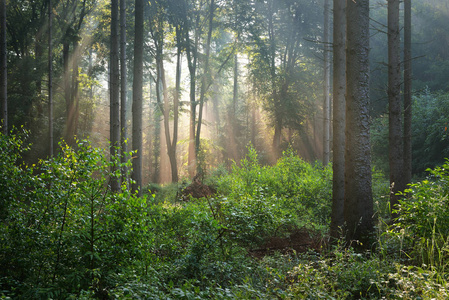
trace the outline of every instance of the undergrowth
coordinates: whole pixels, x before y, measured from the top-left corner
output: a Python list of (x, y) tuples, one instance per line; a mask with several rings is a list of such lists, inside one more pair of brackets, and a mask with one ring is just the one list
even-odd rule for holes
[(373, 253), (357, 253), (339, 246), (299, 253), (292, 249), (281, 252), (268, 252), (259, 258), (253, 257), (250, 250), (259, 247), (272, 237), (285, 238), (293, 229), (301, 228), (320, 233), (324, 241), (329, 223), (331, 195), (331, 168), (305, 162), (292, 153), (287, 151), (275, 166), (263, 166), (258, 162), (256, 150), (250, 149), (247, 157), (229, 173), (221, 171), (206, 179), (219, 190), (216, 196), (206, 199), (176, 200), (179, 186), (162, 187), (152, 186), (146, 196), (140, 198), (123, 187), (120, 193), (113, 193), (109, 188), (110, 179), (121, 174), (110, 174), (113, 163), (120, 167), (119, 158), (111, 162), (104, 151), (91, 147), (88, 141), (79, 141), (76, 150), (62, 144), (58, 155), (33, 166), (26, 166), (21, 163), (21, 155), (27, 150), (25, 133), (0, 136), (0, 298), (6, 299), (304, 299), (447, 299), (448, 283), (447, 278), (449, 221), (448, 200), (448, 164), (431, 171), (428, 179), (411, 186), (399, 208), (400, 218), (392, 227), (383, 222), (387, 209), (388, 186), (380, 173), (376, 171), (373, 184), (379, 222), (378, 248)]

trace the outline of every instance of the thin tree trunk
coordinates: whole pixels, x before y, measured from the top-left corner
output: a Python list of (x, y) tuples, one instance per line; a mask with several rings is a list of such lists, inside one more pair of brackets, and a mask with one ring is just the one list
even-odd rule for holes
[(144, 6), (144, 0), (136, 0), (135, 3), (135, 30), (134, 53), (134, 67), (133, 90), (133, 103), (132, 107), (133, 121), (133, 127), (132, 125), (133, 135), (132, 148), (134, 153), (132, 178), (134, 182), (133, 186), (133, 190), (138, 192), (141, 196), (142, 180), (142, 163), (143, 159), (142, 134), (142, 114), (143, 90), (142, 92), (143, 84), (143, 48)]
[[(211, 0), (210, 4), (209, 15), (209, 27), (207, 39), (205, 48), (206, 48), (204, 69), (200, 93), (199, 108), (197, 128), (196, 132), (195, 141), (195, 147), (196, 159), (198, 162), (198, 155), (200, 148), (201, 130), (202, 124), (203, 104), (204, 106), (205, 96), (206, 90), (209, 84), (209, 80), (210, 72), (209, 67), (210, 49), (213, 27), (213, 22), (215, 6), (215, 0)], [(204, 170), (201, 170), (201, 163), (197, 163), (197, 173), (203, 173)]]
[(71, 96), (70, 81), (69, 56), (70, 46), (68, 41), (63, 41), (63, 49), (62, 53), (63, 61), (63, 69), (64, 97), (66, 105), (66, 120), (64, 137), (67, 144), (70, 144), (70, 133), (71, 113), (72, 109)]
[(411, 129), (412, 125), (412, 70), (411, 43), (411, 4), (412, 0), (404, 0), (404, 107), (403, 105), (404, 113), (404, 184), (408, 184), (411, 182), (412, 174), (412, 133)]
[[(124, 165), (129, 158), (127, 155), (128, 149), (127, 140), (128, 138), (127, 127), (127, 75), (126, 52), (126, 0), (120, 0), (120, 74), (120, 83), (121, 87), (120, 92), (120, 106), (121, 144), (121, 161)], [(126, 186), (128, 186), (128, 171), (126, 166), (122, 166), (122, 181), (126, 182)]]
[(175, 91), (173, 109), (173, 139), (169, 151), (169, 156), (171, 167), (172, 178), (172, 182), (178, 182), (178, 176), (177, 159), (176, 155), (177, 151), (178, 131), (179, 109), (179, 101), (181, 90), (181, 56), (182, 50), (181, 39), (180, 35), (182, 32), (182, 30), (178, 24), (176, 29), (177, 41), (177, 53), (176, 72)]
[[(195, 136), (196, 114), (196, 74), (198, 54), (199, 35), (197, 30), (195, 33), (194, 41), (193, 50), (190, 44), (190, 41), (188, 28), (187, 25), (185, 29), (186, 47), (186, 51), (190, 76), (190, 107), (189, 130), (189, 135), (188, 158), (188, 172), (190, 177), (193, 178), (195, 174), (196, 168)], [(195, 24), (195, 28), (198, 28), (200, 23), (199, 16), (197, 16)]]
[(48, 115), (49, 137), (49, 157), (52, 157), (54, 153), (53, 148), (54, 139), (53, 128), (53, 67), (52, 63), (53, 57), (52, 52), (53, 48), (52, 43), (52, 35), (53, 25), (52, 27), (53, 15), (52, 0), (49, 0), (48, 7), (48, 20), (49, 24), (48, 39)]
[[(120, 81), (119, 58), (119, 5), (118, 0), (111, 0), (111, 51), (110, 55), (111, 75), (110, 104), (111, 115), (110, 126), (110, 141), (111, 159), (115, 159), (120, 152)], [(112, 191), (120, 191), (120, 178), (115, 177), (111, 179), (111, 187)], [(115, 165), (111, 168), (113, 173), (118, 169)]]
[(153, 182), (158, 183), (160, 183), (161, 179), (161, 117), (161, 113), (159, 105), (155, 105), (154, 110), (154, 121), (153, 119), (154, 125), (154, 137), (153, 142), (154, 140), (153, 147), (154, 163), (154, 167)]
[(346, 0), (333, 0), (333, 7), (334, 20), (333, 29), (333, 120), (333, 194), (331, 220), (330, 235), (334, 238), (339, 238), (342, 233), (344, 222), (344, 176), (345, 154), (345, 106), (346, 76), (346, 56), (345, 51), (346, 29), (345, 12)]
[(280, 107), (280, 97), (277, 91), (276, 82), (276, 66), (275, 62), (276, 52), (276, 46), (274, 26), (274, 22), (273, 20), (275, 12), (274, 11), (274, 5), (275, 1), (271, 0), (268, 5), (269, 5), (268, 28), (269, 45), (270, 53), (270, 71), (272, 94), (272, 101), (274, 102), (275, 116), (275, 129), (272, 143), (273, 153), (275, 153), (276, 159), (280, 157), (280, 146), (283, 121), (282, 113), (279, 113)]
[(69, 137), (70, 145), (74, 145), (75, 141), (75, 137), (78, 133), (79, 111), (79, 71), (78, 67), (80, 54), (79, 55), (80, 47), (77, 41), (73, 42), (72, 67), (72, 80), (70, 96), (71, 98), (70, 104), (71, 103), (69, 130)]
[(329, 55), (330, 51), (329, 46), (330, 41), (329, 38), (329, 25), (330, 13), (329, 0), (325, 0), (324, 9), (324, 32), (323, 36), (324, 48), (324, 88), (323, 92), (324, 96), (323, 111), (323, 165), (325, 166), (329, 163), (330, 157), (330, 62)]
[[(403, 179), (403, 148), (401, 99), (400, 91), (401, 93), (400, 42), (399, 19), (399, 5), (400, 0), (388, 0), (388, 88), (389, 110), (389, 155), (390, 177), (391, 192), (390, 193), (390, 209), (397, 209), (399, 197), (396, 193), (404, 190)], [(393, 217), (398, 216), (393, 213)]]
[(231, 157), (233, 161), (239, 161), (237, 145), (237, 117), (238, 91), (238, 82), (239, 78), (238, 74), (239, 68), (238, 61), (238, 57), (237, 52), (234, 56), (234, 73), (233, 92), (233, 96), (231, 116), (229, 116), (230, 123), (229, 125), (231, 128), (229, 139), (229, 145), (231, 152)]
[(2, 123), (2, 130), (4, 135), (8, 135), (8, 125), (7, 90), (7, 50), (6, 27), (6, 0), (1, 0), (0, 5), (0, 18), (1, 22), (0, 37), (0, 70), (0, 94), (2, 109), (1, 115)]
[(370, 101), (369, 94), (369, 1), (348, 1), (346, 18), (347, 26), (346, 64), (347, 84), (346, 89), (347, 93), (346, 104), (346, 125), (345, 134), (346, 138), (345, 167), (345, 194), (344, 213), (346, 225), (346, 239), (349, 244), (355, 241), (361, 241), (363, 247), (370, 247), (369, 238), (373, 230), (373, 202), (371, 186), (371, 166), (369, 105)]

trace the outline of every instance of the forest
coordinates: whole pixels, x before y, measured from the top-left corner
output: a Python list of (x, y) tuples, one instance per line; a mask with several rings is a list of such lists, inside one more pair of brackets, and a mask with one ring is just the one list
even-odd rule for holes
[(0, 0), (0, 299), (449, 299), (449, 191), (449, 1), (443, 0), (91, 0)]

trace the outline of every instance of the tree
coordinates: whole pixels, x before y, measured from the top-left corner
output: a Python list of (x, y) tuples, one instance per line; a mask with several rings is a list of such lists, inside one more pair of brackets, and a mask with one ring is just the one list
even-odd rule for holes
[(322, 72), (317, 72), (309, 65), (314, 64), (314, 52), (318, 51), (317, 44), (303, 41), (310, 38), (314, 39), (320, 33), (315, 29), (323, 27), (317, 23), (318, 15), (322, 10), (318, 9), (315, 2), (305, 1), (264, 1), (257, 4), (254, 11), (254, 22), (250, 21), (249, 30), (249, 76), (255, 92), (259, 95), (264, 109), (268, 116), (271, 125), (274, 130), (272, 144), (274, 156), (279, 157), (282, 150), (283, 130), (287, 129), (291, 131), (304, 131), (307, 116), (312, 114), (312, 100), (316, 100), (317, 96), (310, 91), (318, 89), (310, 83), (315, 81)]
[[(62, 39), (63, 47), (62, 53), (63, 59), (64, 96), (66, 104), (66, 115), (65, 140), (69, 145), (73, 145), (75, 141), (74, 138), (77, 133), (79, 114), (79, 66), (82, 50), (83, 50), (79, 43), (80, 38), (79, 34), (81, 30), (85, 17), (89, 14), (90, 10), (87, 6), (87, 1), (68, 0), (62, 3), (62, 13), (57, 15), (63, 35)], [(68, 65), (71, 61), (72, 65)], [(70, 52), (70, 45), (72, 49)]]
[[(110, 139), (111, 161), (120, 153), (120, 94), (120, 81), (119, 58), (119, 4), (118, 0), (111, 0), (111, 37), (110, 60), (111, 71), (110, 84)], [(111, 189), (114, 191), (119, 191), (120, 187), (120, 182), (119, 178), (111, 178)], [(113, 166), (113, 173), (118, 167)]]
[[(127, 143), (128, 136), (127, 131), (127, 92), (127, 74), (126, 51), (126, 0), (120, 0), (120, 127), (121, 139), (120, 143), (121, 145), (121, 162), (124, 163), (126, 162), (128, 158), (126, 154), (128, 150)], [(127, 168), (123, 166), (122, 173), (122, 180), (128, 184), (127, 172)]]
[(329, 23), (330, 13), (329, 0), (325, 0), (324, 5), (324, 31), (323, 35), (324, 51), (324, 87), (323, 93), (324, 97), (323, 110), (323, 165), (325, 166), (329, 163), (330, 157), (330, 61), (329, 56), (330, 52), (329, 47), (330, 43), (329, 38)]
[[(178, 136), (179, 100), (181, 88), (181, 56), (183, 47), (182, 40), (182, 32), (181, 28), (182, 24), (181, 18), (176, 15), (181, 3), (175, 3), (169, 2), (167, 7), (161, 3), (156, 1), (152, 3), (150, 11), (150, 32), (156, 51), (156, 92), (158, 106), (163, 116), (164, 131), (168, 156), (170, 161), (172, 182), (178, 182), (178, 173), (176, 152)], [(165, 33), (169, 25), (175, 27), (176, 57), (176, 79), (173, 101), (173, 139), (170, 130), (170, 124), (171, 108), (166, 79), (164, 63), (164, 47), (166, 42)]]
[(1, 0), (0, 5), (0, 23), (1, 27), (0, 32), (0, 100), (2, 107), (1, 117), (2, 123), (3, 134), (6, 135), (8, 134), (8, 114), (7, 91), (7, 50), (6, 27), (6, 0)]
[(401, 98), (401, 76), (400, 45), (399, 14), (399, 6), (400, 0), (389, 0), (388, 3), (388, 88), (389, 110), (389, 154), (390, 176), (391, 193), (390, 194), (390, 205), (391, 209), (396, 209), (398, 204), (399, 197), (396, 193), (404, 190), (403, 177), (403, 150)]
[[(192, 11), (187, 11), (187, 2), (182, 1), (184, 9), (182, 10), (184, 23), (184, 32), (187, 61), (188, 65), (190, 80), (190, 89), (189, 93), (190, 103), (189, 128), (188, 164), (189, 177), (194, 177), (196, 170), (195, 130), (196, 118), (196, 109), (197, 105), (196, 98), (196, 85), (198, 61), (198, 47), (200, 35), (200, 14), (197, 8)], [(190, 35), (190, 31), (193, 31), (193, 44)]]
[(412, 104), (411, 94), (412, 88), (412, 68), (411, 45), (411, 0), (405, 0), (404, 3), (404, 101), (403, 105), (404, 115), (404, 129), (403, 133), (404, 137), (403, 146), (404, 144), (404, 167), (403, 165), (404, 173), (404, 184), (407, 184), (411, 182), (412, 172)]
[(53, 14), (52, 0), (48, 0), (48, 20), (49, 24), (48, 29), (48, 111), (49, 143), (49, 157), (53, 156), (54, 133), (53, 132), (53, 61), (52, 63), (53, 58), (52, 51), (53, 53), (52, 38), (52, 32), (53, 28), (52, 24), (53, 18), (52, 12)]
[(198, 156), (200, 149), (200, 144), (202, 121), (203, 110), (203, 106), (205, 101), (205, 97), (206, 91), (210, 85), (210, 70), (209, 65), (211, 42), (213, 28), (213, 23), (215, 7), (215, 0), (210, 0), (209, 12), (208, 29), (207, 39), (205, 47), (206, 52), (203, 72), (201, 83), (200, 97), (199, 102), (199, 109), (197, 127), (195, 137), (195, 150), (197, 165), (197, 173), (202, 174), (204, 170), (201, 170), (201, 164), (198, 163)]
[(345, 162), (345, 193), (344, 214), (346, 225), (346, 239), (349, 244), (354, 240), (361, 241), (365, 247), (373, 228), (373, 202), (371, 184), (370, 124), (369, 107), (370, 100), (369, 95), (369, 17), (369, 0), (363, 1), (348, 1), (346, 12), (347, 41), (346, 48), (346, 126), (345, 133), (346, 139)]
[(142, 173), (143, 169), (142, 165), (143, 161), (142, 130), (142, 119), (143, 97), (142, 93), (143, 83), (143, 48), (144, 42), (143, 38), (144, 22), (144, 0), (135, 0), (135, 31), (134, 48), (133, 93), (132, 113), (133, 117), (132, 126), (133, 133), (132, 138), (132, 149), (134, 153), (132, 177), (134, 182), (133, 187), (133, 191), (138, 191), (139, 195), (141, 194), (142, 180)]
[(345, 14), (346, 0), (333, 0), (333, 18), (334, 22), (333, 27), (333, 166), (333, 194), (331, 220), (330, 235), (334, 238), (338, 238), (341, 230), (344, 224), (344, 188), (345, 182), (344, 178), (345, 160), (345, 106), (346, 76), (346, 57), (345, 50), (346, 28)]

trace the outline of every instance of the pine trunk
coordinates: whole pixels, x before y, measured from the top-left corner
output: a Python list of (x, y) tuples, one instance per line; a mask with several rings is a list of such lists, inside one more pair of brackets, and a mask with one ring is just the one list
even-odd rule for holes
[[(119, 58), (119, 5), (118, 0), (111, 0), (111, 39), (110, 62), (111, 69), (110, 86), (110, 141), (111, 159), (115, 159), (120, 152), (120, 81)], [(120, 190), (120, 178), (114, 177), (111, 180), (111, 189), (116, 192)], [(112, 170), (113, 174), (117, 170), (117, 166), (113, 165)]]
[[(128, 137), (127, 128), (127, 75), (126, 52), (126, 0), (120, 0), (120, 115), (121, 151), (121, 161), (124, 165), (129, 158), (126, 153), (128, 152), (128, 148), (127, 141)], [(122, 180), (128, 187), (128, 171), (125, 165), (122, 169)]]
[[(390, 177), (390, 184), (391, 188), (390, 195), (390, 209), (397, 209), (399, 197), (397, 193), (404, 190), (403, 179), (403, 149), (401, 95), (401, 72), (400, 49), (399, 14), (399, 6), (400, 0), (389, 0), (388, 3), (388, 88), (389, 110), (389, 155)], [(397, 215), (393, 213), (393, 218)]]
[(0, 100), (2, 108), (1, 114), (2, 124), (0, 124), (2, 127), (2, 131), (4, 135), (8, 135), (8, 118), (7, 87), (7, 50), (6, 27), (6, 0), (0, 0), (0, 19), (1, 23), (0, 36), (0, 82)]
[(373, 230), (373, 202), (371, 186), (371, 154), (370, 150), (369, 79), (369, 1), (348, 1), (346, 18), (347, 26), (346, 65), (347, 82), (346, 89), (347, 93), (346, 104), (346, 125), (345, 134), (346, 138), (345, 163), (345, 195), (344, 212), (346, 227), (346, 239), (349, 245), (356, 240), (361, 242), (363, 247), (369, 247), (369, 237)]
[(346, 71), (346, 55), (345, 50), (346, 28), (345, 14), (346, 0), (334, 0), (333, 5), (334, 22), (333, 27), (333, 166), (333, 193), (330, 234), (332, 238), (339, 238), (344, 224), (344, 176), (345, 154), (345, 111)]
[(404, 113), (404, 184), (408, 184), (411, 182), (412, 174), (412, 98), (412, 67), (411, 44), (411, 0), (404, 0), (404, 103), (403, 107)]
[(134, 63), (133, 86), (133, 95), (132, 112), (133, 118), (132, 133), (132, 147), (134, 159), (132, 163), (133, 167), (132, 178), (134, 182), (133, 185), (133, 190), (138, 192), (141, 196), (143, 163), (142, 130), (143, 86), (143, 47), (144, 39), (143, 41), (144, 19), (144, 0), (136, 0), (135, 3), (136, 10), (135, 11), (135, 30), (134, 53)]
[(330, 13), (329, 0), (325, 0), (324, 9), (324, 32), (323, 36), (324, 48), (324, 83), (323, 92), (324, 96), (323, 111), (323, 165), (327, 166), (330, 160), (330, 57), (329, 53), (330, 53), (329, 25)]

